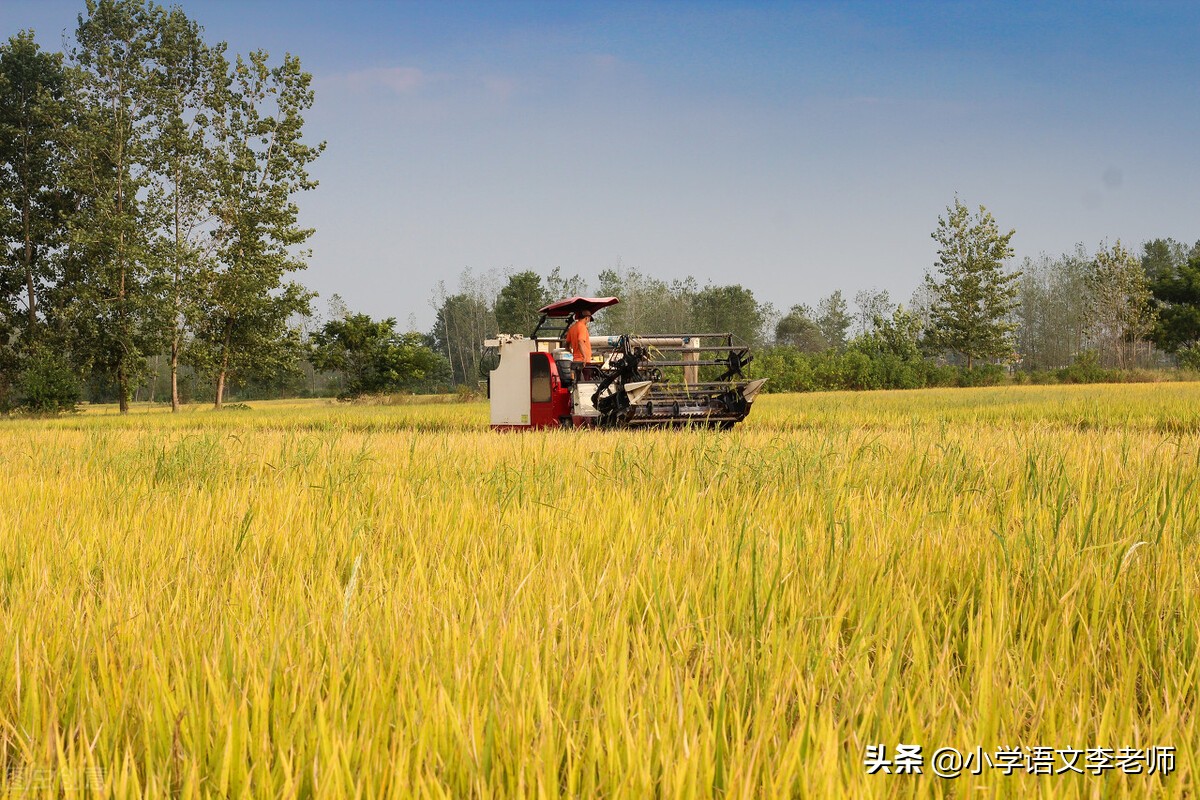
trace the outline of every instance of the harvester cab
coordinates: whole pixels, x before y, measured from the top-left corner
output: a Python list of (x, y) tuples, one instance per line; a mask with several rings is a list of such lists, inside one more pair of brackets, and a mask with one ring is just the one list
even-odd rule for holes
[(629, 334), (589, 337), (593, 355), (590, 362), (574, 361), (566, 343), (568, 329), (583, 312), (594, 313), (619, 302), (615, 297), (595, 298), (575, 297), (552, 303), (539, 310), (540, 320), (531, 335), (499, 334), (483, 344), (491, 355), (488, 382), (491, 427), (498, 429), (518, 429), (597, 426), (608, 427), (662, 427), (695, 426), (730, 428), (747, 416), (766, 379), (746, 380), (741, 371), (753, 358), (747, 347), (735, 343), (731, 333)]

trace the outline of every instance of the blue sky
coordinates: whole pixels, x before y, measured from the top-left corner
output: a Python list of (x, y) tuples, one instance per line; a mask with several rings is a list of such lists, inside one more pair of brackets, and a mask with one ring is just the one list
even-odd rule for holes
[[(905, 301), (936, 257), (930, 232), (956, 192), (969, 205), (985, 204), (1014, 236), (1018, 259), (1121, 239), (1134, 245), (1154, 236), (1200, 237), (1200, 3), (428, 3), (193, 0), (182, 5), (212, 40), (227, 40), (233, 50), (291, 51), (314, 75), (317, 98), (308, 129), (329, 147), (313, 170), (322, 186), (300, 199), (304, 221), (317, 229), (304, 282), (325, 297), (338, 291), (352, 308), (425, 328), (432, 323), (431, 295), (440, 279), (453, 288), (462, 270), (561, 269), (589, 278), (617, 264), (661, 277), (744, 284), (781, 309), (843, 289), (883, 288)], [(0, 34), (32, 26), (45, 47), (59, 47), (84, 2), (5, 0), (0, 5)]]

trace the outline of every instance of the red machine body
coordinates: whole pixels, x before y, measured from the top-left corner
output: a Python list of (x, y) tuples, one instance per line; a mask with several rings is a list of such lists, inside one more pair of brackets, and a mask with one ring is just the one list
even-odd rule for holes
[(558, 427), (562, 424), (571, 425), (571, 401), (570, 392), (564, 385), (560, 377), (559, 368), (551, 353), (537, 352), (530, 354), (530, 427), (535, 428)]

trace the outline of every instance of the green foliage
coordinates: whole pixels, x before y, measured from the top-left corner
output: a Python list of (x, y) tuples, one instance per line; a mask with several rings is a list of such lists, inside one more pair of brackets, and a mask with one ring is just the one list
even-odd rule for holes
[(298, 58), (287, 54), (278, 66), (269, 66), (267, 53), (254, 50), (246, 60), (239, 56), (231, 67), (212, 122), (218, 142), (209, 154), (216, 185), (211, 207), (217, 221), (215, 260), (199, 275), (203, 298), (196, 311), (194, 352), (200, 363), (210, 365), (216, 376), (216, 405), (220, 407), (227, 375), (237, 372), (244, 376), (263, 362), (264, 349), (286, 344), (289, 316), (307, 313), (312, 294), (284, 279), (289, 272), (304, 269), (306, 252), (296, 251), (314, 231), (299, 226), (295, 193), (316, 188), (307, 170), (324, 149), (324, 143), (309, 145), (303, 140), (304, 112), (314, 103), (310, 75), (302, 71)]
[(16, 387), (17, 403), (21, 408), (34, 413), (54, 413), (75, 411), (81, 396), (81, 389), (78, 378), (67, 358), (61, 354), (44, 348), (39, 348), (31, 354), (19, 376)]
[(1029, 377), (1033, 383), (1087, 384), (1112, 383), (1131, 383), (1158, 382), (1170, 380), (1195, 380), (1193, 376), (1182, 370), (1166, 371), (1162, 370), (1106, 368), (1102, 366), (1100, 354), (1093, 350), (1087, 350), (1078, 354), (1071, 365), (1054, 371), (1034, 373)]
[(508, 281), (500, 291), (495, 304), (495, 318), (498, 331), (493, 332), (530, 335), (538, 323), (539, 317), (538, 310), (547, 304), (547, 295), (539, 275), (531, 270), (510, 274)]
[(166, 10), (149, 0), (87, 0), (65, 70), (62, 55), (42, 53), (28, 32), (0, 46), (0, 403), (11, 388), (25, 352), (38, 343), (57, 346), (96, 387), (114, 391), (124, 413), (136, 387), (150, 375), (148, 357), (169, 352), (173, 378), (182, 352), (190, 354), (190, 368), (215, 378), (218, 404), (227, 381), (262, 385), (288, 383), (299, 345), (287, 319), (307, 310), (310, 294), (285, 276), (305, 265), (301, 247), (312, 231), (298, 226), (294, 195), (315, 186), (306, 169), (324, 147), (303, 141), (303, 116), (312, 104), (311, 80), (292, 55), (273, 66), (261, 51), (228, 63), (224, 44), (208, 47), (198, 25), (177, 8)]
[(962, 387), (970, 387), (993, 386), (1004, 383), (1008, 373), (1005, 368), (997, 364), (982, 364), (967, 368), (955, 369), (955, 385)]
[(1179, 354), (1181, 363), (1191, 366), (1195, 364), (1193, 355), (1200, 343), (1200, 242), (1196, 243), (1186, 260), (1181, 257), (1157, 269), (1157, 276), (1149, 286), (1152, 296), (1152, 303), (1157, 312), (1157, 320), (1151, 336), (1155, 343), (1166, 352)]
[(1109, 371), (1104, 369), (1100, 364), (1099, 354), (1094, 350), (1086, 350), (1079, 353), (1073, 360), (1072, 364), (1059, 371), (1058, 378), (1062, 383), (1096, 383), (1101, 382), (1110, 377)]
[(746, 370), (748, 377), (768, 377), (766, 392), (807, 392), (816, 390), (816, 383), (812, 361), (809, 355), (789, 346), (775, 346), (756, 353), (754, 360)]
[(764, 341), (763, 330), (768, 316), (769, 306), (759, 303), (750, 289), (736, 285), (707, 285), (696, 294), (692, 302), (694, 316), (689, 330), (680, 332), (711, 333), (732, 333), (738, 341), (754, 345)]
[[(66, 198), (61, 190), (62, 128), (66, 119), (66, 79), (61, 54), (41, 51), (31, 32), (22, 31), (0, 46), (0, 313), (5, 313), (14, 327), (20, 325), (25, 348), (33, 345), (39, 320), (38, 312), (54, 273), (53, 255), (63, 243)], [(23, 303), (23, 315), (15, 313)]]
[(859, 336), (850, 343), (849, 348), (866, 354), (873, 357), (884, 356), (891, 356), (901, 361), (917, 362), (923, 360), (920, 345), (922, 327), (919, 318), (898, 306), (889, 318), (876, 318), (870, 331)]
[(1009, 318), (1017, 303), (1017, 282), (1021, 273), (1005, 273), (1004, 263), (1014, 252), (1010, 244), (1015, 231), (1002, 233), (991, 214), (982, 205), (973, 218), (966, 206), (956, 197), (953, 205), (947, 208), (947, 216), (939, 217), (937, 230), (930, 235), (939, 243), (937, 270), (940, 280), (928, 275), (926, 280), (934, 298), (931, 310), (930, 343), (937, 348), (955, 353), (965, 359), (969, 368), (978, 359), (1010, 359), (1014, 353), (1010, 334), (1017, 327)]
[[(1170, 238), (1159, 238), (1144, 243), (1142, 248), (1141, 265), (1149, 280), (1153, 282), (1160, 278), (1174, 274), (1179, 267), (1187, 263), (1188, 257), (1188, 249), (1185, 245)], [(1196, 247), (1200, 247), (1199, 241)]]
[(432, 349), (447, 359), (451, 369), (453, 383), (460, 385), (476, 385), (480, 378), (480, 362), (482, 342), (497, 332), (495, 318), (485, 299), (476, 293), (461, 292), (444, 298), (439, 305), (434, 326), (430, 336)]
[(940, 386), (980, 386), (1001, 383), (1006, 379), (1007, 371), (999, 365), (983, 365), (968, 367), (940, 366), (922, 356), (920, 344), (922, 329), (919, 318), (898, 306), (888, 318), (876, 317), (870, 330), (851, 341), (844, 352), (830, 350), (814, 353), (792, 346), (777, 346), (758, 353), (747, 371), (752, 377), (768, 377), (767, 390), (771, 392), (906, 389)]
[(396, 321), (392, 318), (376, 321), (365, 314), (353, 314), (341, 319), (331, 320), (312, 337), (311, 362), (320, 370), (340, 372), (344, 378), (343, 390), (339, 396), (345, 399), (367, 394), (417, 390), (449, 382), (451, 376), (449, 364), (445, 359), (423, 345), (421, 335), (417, 333), (398, 334), (395, 330)]
[(889, 317), (896, 308), (887, 291), (873, 288), (859, 291), (855, 295), (856, 312), (853, 319), (856, 323), (856, 333), (860, 335), (872, 331), (876, 320)]
[(1088, 346), (1092, 324), (1087, 277), (1091, 269), (1092, 260), (1081, 243), (1073, 252), (1054, 257), (1043, 255), (1037, 259), (1026, 258), (1022, 266), (1018, 297), (1016, 343), (1021, 358), (1020, 367), (1028, 372), (1068, 367), (1073, 357)]
[(1200, 343), (1194, 343), (1179, 349), (1176, 354), (1181, 367), (1190, 370), (1200, 372)]
[(546, 278), (545, 285), (545, 294), (547, 301), (551, 302), (576, 296), (581, 296), (587, 294), (587, 286), (585, 280), (579, 275), (564, 276), (560, 267), (555, 267)]
[(830, 347), (817, 322), (812, 319), (812, 311), (807, 306), (798, 305), (792, 307), (788, 313), (780, 319), (775, 328), (775, 342), (805, 352), (822, 352)]
[[(804, 353), (792, 347), (776, 346), (759, 352), (747, 370), (748, 377), (768, 377), (767, 392), (845, 391), (942, 387), (974, 387), (1000, 385), (1010, 381), (1019, 384), (1069, 384), (1128, 383), (1187, 379), (1189, 373), (1181, 371), (1122, 370), (1103, 368), (1095, 351), (1083, 351), (1070, 366), (1055, 370), (1009, 372), (1003, 365), (981, 364), (970, 367), (937, 364), (927, 359), (903, 357), (894, 352), (867, 345), (860, 336), (845, 352)], [(1181, 365), (1200, 370), (1200, 348), (1192, 348), (1181, 357)]]
[(1139, 260), (1126, 250), (1119, 240), (1110, 248), (1103, 248), (1096, 254), (1086, 278), (1091, 337), (1099, 348), (1102, 361), (1121, 369), (1132, 366), (1132, 347), (1154, 329), (1154, 312), (1151, 306), (1151, 294), (1145, 273)]
[(600, 272), (597, 294), (601, 296), (614, 296), (620, 299), (620, 304), (604, 309), (597, 317), (594, 331), (610, 334), (627, 334), (709, 332), (697, 330), (693, 304), (698, 289), (694, 279), (668, 282), (644, 275), (636, 270), (621, 271), (611, 269)]
[(645, 276), (635, 270), (626, 271), (606, 270), (600, 273), (598, 293), (603, 296), (617, 296), (621, 303), (603, 311), (598, 318), (596, 329), (609, 334), (630, 333), (732, 333), (741, 342), (757, 346), (764, 341), (764, 328), (772, 311), (770, 305), (758, 303), (751, 290), (739, 285), (710, 285), (699, 290), (694, 280), (667, 282)]
[[(190, 390), (220, 400), (227, 384), (249, 397), (300, 391), (300, 337), (288, 322), (308, 310), (311, 294), (289, 277), (305, 266), (310, 230), (300, 227), (295, 197), (316, 185), (307, 172), (325, 145), (304, 142), (304, 117), (314, 102), (310, 79), (293, 56), (272, 64), (262, 51), (227, 61), (225, 44), (206, 45), (200, 26), (177, 8), (165, 9), (150, 0), (87, 0), (68, 57), (42, 51), (27, 31), (0, 45), (0, 405), (11, 403), (26, 382), (45, 395), (67, 362), (96, 396), (118, 398), (123, 410), (163, 354), (191, 380), (212, 380), (214, 387)], [(1157, 363), (1143, 339), (1156, 312), (1152, 340), (1185, 367), (1200, 367), (1200, 252), (1167, 238), (1147, 242), (1138, 263), (1119, 243), (1091, 259), (1082, 253), (1027, 263), (1022, 278), (1002, 272), (1013, 232), (1003, 234), (983, 207), (974, 217), (957, 198), (933, 235), (939, 244), (938, 276), (929, 278), (916, 316), (897, 310), (883, 290), (858, 292), (853, 319), (840, 290), (821, 300), (816, 310), (794, 305), (775, 325), (775, 311), (742, 285), (698, 287), (693, 279), (667, 282), (630, 270), (605, 270), (597, 293), (622, 298), (596, 320), (596, 333), (727, 332), (756, 347), (772, 334), (780, 346), (759, 352), (755, 368), (773, 374), (772, 388), (871, 388), (990, 383), (1005, 376), (1001, 368), (976, 364), (1011, 356), (1013, 328), (1029, 381), (1126, 380), (1137, 363)], [(482, 340), (498, 330), (529, 333), (544, 302), (586, 292), (583, 278), (556, 269), (543, 281), (531, 270), (471, 285), (436, 302), (437, 322), (425, 342), (394, 333), (394, 347), (412, 355), (417, 344), (434, 350), (450, 372), (434, 380), (476, 385)], [(937, 366), (920, 357), (928, 348), (962, 357), (967, 370)], [(380, 375), (442, 372), (389, 356), (396, 369), (377, 366)], [(847, 340), (854, 319), (859, 337)], [(44, 360), (52, 347), (58, 366)]]
[(960, 384), (963, 369), (939, 366), (919, 357), (909, 358), (856, 341), (842, 354), (832, 350), (816, 353), (806, 353), (792, 347), (776, 346), (759, 352), (747, 370), (748, 377), (768, 377), (767, 392), (794, 392), (891, 389), (911, 389), (932, 386), (951, 386)]
[(178, 410), (180, 403), (178, 373), (188, 331), (188, 321), (197, 317), (203, 296), (201, 276), (209, 263), (211, 204), (216, 192), (214, 162), (210, 157), (215, 144), (211, 119), (220, 114), (225, 74), (224, 43), (210, 49), (202, 39), (199, 26), (176, 7), (159, 15), (159, 37), (156, 49), (157, 69), (151, 76), (156, 132), (149, 151), (153, 167), (151, 199), (159, 204), (160, 229), (153, 253), (161, 260), (158, 269), (169, 277), (167, 304), (170, 310), (167, 332), (172, 410)]
[(818, 306), (815, 321), (828, 347), (839, 351), (845, 348), (852, 320), (848, 310), (848, 306), (841, 290), (837, 290), (827, 297), (821, 300)]
[(76, 355), (85, 366), (108, 376), (117, 384), (121, 410), (127, 410), (133, 387), (147, 370), (146, 355), (158, 351), (167, 311), (162, 302), (164, 276), (154, 269), (151, 235), (157, 224), (150, 195), (151, 142), (155, 134), (152, 77), (161, 7), (138, 0), (87, 0), (87, 14), (80, 16), (70, 74), (76, 92), (66, 147), (71, 156), (64, 171), (71, 191), (80, 201), (70, 220), (71, 246), (58, 289), (63, 300), (63, 317), (72, 321)]

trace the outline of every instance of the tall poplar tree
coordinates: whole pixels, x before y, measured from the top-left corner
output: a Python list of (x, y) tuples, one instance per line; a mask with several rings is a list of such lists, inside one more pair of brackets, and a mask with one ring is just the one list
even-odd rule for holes
[(1010, 242), (1016, 231), (1001, 232), (991, 213), (981, 206), (975, 215), (956, 197), (946, 216), (939, 217), (937, 229), (930, 235), (939, 245), (936, 267), (940, 279), (927, 275), (926, 281), (934, 299), (930, 311), (931, 327), (928, 340), (936, 347), (959, 354), (965, 359), (969, 369), (977, 359), (1003, 359), (1013, 356), (1012, 334), (1017, 326), (1010, 318), (1017, 301), (1019, 272), (1007, 273), (1003, 263), (1014, 255)]
[(312, 105), (311, 75), (303, 71), (298, 58), (288, 54), (278, 66), (270, 67), (266, 51), (253, 51), (246, 60), (238, 56), (221, 88), (221, 98), (212, 119), (214, 146), (209, 159), (214, 173), (215, 260), (201, 272), (202, 298), (195, 320), (195, 361), (214, 375), (216, 408), (222, 405), (230, 376), (273, 370), (299, 353), (299, 339), (287, 328), (290, 316), (308, 311), (311, 294), (298, 284), (285, 279), (288, 273), (305, 268), (306, 253), (298, 249), (314, 232), (299, 225), (295, 193), (316, 188), (307, 168), (324, 149), (324, 142), (311, 146), (303, 141), (304, 114)]
[(1124, 369), (1132, 366), (1138, 344), (1154, 329), (1154, 313), (1151, 303), (1151, 289), (1140, 260), (1126, 249), (1119, 240), (1113, 246), (1101, 248), (1097, 253), (1086, 276), (1089, 295), (1088, 311), (1091, 321), (1091, 335), (1100, 350), (1105, 363)]
[(14, 378), (39, 340), (39, 308), (54, 271), (53, 255), (62, 245), (62, 213), (64, 209), (60, 181), (61, 150), (60, 135), (64, 117), (65, 77), (61, 54), (42, 52), (30, 31), (22, 31), (0, 46), (0, 407), (6, 406)]
[(1073, 252), (1051, 257), (1044, 254), (1037, 259), (1025, 258), (1019, 285), (1019, 305), (1014, 316), (1017, 327), (1015, 335), (1022, 368), (1032, 371), (1066, 367), (1089, 345), (1091, 329), (1091, 293), (1087, 279), (1093, 261), (1080, 243)]
[(158, 69), (151, 75), (157, 133), (153, 146), (155, 200), (164, 204), (158, 250), (169, 284), (168, 340), (172, 411), (178, 411), (180, 404), (178, 375), (188, 318), (195, 312), (202, 264), (211, 255), (214, 183), (210, 162), (211, 142), (208, 133), (225, 70), (224, 44), (209, 49), (202, 39), (200, 26), (188, 18), (180, 8), (172, 8), (161, 16), (156, 54)]
[(3, 242), (0, 258), (0, 282), (5, 294), (19, 294), (23, 301), (26, 339), (36, 336), (39, 301), (46, 284), (52, 279), (51, 254), (61, 243), (63, 205), (60, 183), (61, 149), (60, 136), (65, 117), (64, 108), (65, 78), (61, 54), (41, 51), (31, 31), (22, 31), (0, 47), (0, 236)]
[(431, 335), (433, 349), (448, 360), (452, 373), (452, 379), (457, 385), (476, 386), (481, 376), (480, 369), (481, 348), (483, 341), (497, 332), (494, 313), (485, 299), (468, 287), (456, 294), (442, 297), (437, 306), (437, 315)]
[(828, 346), (838, 351), (844, 350), (847, 343), (848, 333), (853, 320), (849, 313), (847, 304), (841, 290), (835, 290), (833, 293), (819, 302), (815, 321)]
[(548, 302), (547, 293), (538, 274), (530, 270), (509, 275), (507, 282), (500, 291), (495, 303), (495, 317), (499, 332), (530, 335), (539, 320), (538, 310)]
[(63, 278), (70, 308), (65, 311), (75, 326), (74, 337), (80, 355), (89, 367), (115, 381), (121, 414), (127, 413), (133, 388), (146, 370), (146, 355), (155, 352), (161, 339), (161, 281), (152, 261), (149, 233), (158, 226), (143, 195), (149, 186), (151, 145), (154, 135), (152, 78), (158, 26), (163, 9), (139, 0), (86, 0), (86, 14), (80, 15), (72, 57), (76, 107), (68, 143), (71, 156), (68, 173), (72, 188), (80, 200), (71, 220), (72, 251)]

